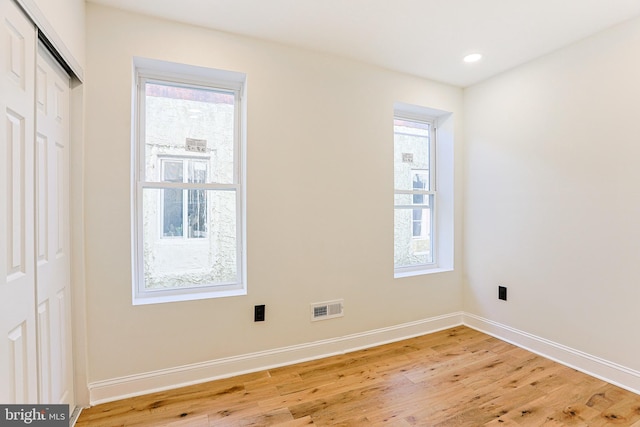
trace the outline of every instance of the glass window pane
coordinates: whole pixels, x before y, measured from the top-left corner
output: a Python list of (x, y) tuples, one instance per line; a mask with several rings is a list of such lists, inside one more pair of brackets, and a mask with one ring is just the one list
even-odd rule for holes
[(413, 209), (413, 237), (421, 237), (422, 235), (422, 227), (423, 215), (424, 209)]
[(164, 160), (163, 163), (163, 181), (168, 182), (183, 182), (183, 161), (172, 161)]
[(189, 164), (189, 178), (188, 182), (193, 183), (206, 183), (207, 169), (207, 162), (204, 161), (190, 160), (188, 164)]
[(162, 189), (162, 199), (163, 237), (183, 237), (183, 189)]
[(420, 185), (420, 189), (429, 190), (431, 187), (429, 171), (430, 163), (430, 123), (400, 119), (394, 119), (394, 173), (395, 189), (408, 190), (416, 189), (416, 185)]
[(394, 220), (395, 245), (394, 250), (394, 264), (395, 268), (418, 266), (433, 263), (432, 239), (431, 234), (432, 227), (431, 222), (432, 212), (430, 208), (413, 209), (407, 208), (396, 208)]
[(144, 188), (143, 193), (143, 229), (144, 285), (146, 290), (174, 288), (187, 288), (237, 283), (239, 279), (237, 252), (236, 191), (202, 190), (179, 190), (189, 201), (186, 238), (170, 239), (164, 237), (164, 229), (159, 222), (164, 221), (163, 200), (167, 193), (175, 189), (156, 189)]
[(395, 194), (394, 197), (394, 204), (397, 205), (411, 205), (412, 203), (412, 197), (414, 197), (410, 194)]
[(188, 238), (203, 238), (207, 237), (207, 207), (205, 190), (188, 190), (188, 203), (187, 207), (188, 211)]
[[(235, 93), (221, 90), (212, 90), (158, 83), (145, 83), (145, 180), (152, 182), (168, 180), (167, 176), (160, 176), (157, 170), (158, 159), (164, 157), (188, 157), (195, 158), (202, 157), (202, 163), (195, 161), (190, 165), (189, 178), (200, 182), (229, 184), (234, 183), (235, 145)], [(206, 173), (207, 167), (210, 172)]]

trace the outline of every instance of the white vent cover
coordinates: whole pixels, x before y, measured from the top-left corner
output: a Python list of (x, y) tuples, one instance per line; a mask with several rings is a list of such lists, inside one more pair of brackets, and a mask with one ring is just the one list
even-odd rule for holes
[(313, 321), (324, 320), (332, 318), (344, 316), (343, 300), (334, 300), (336, 301), (331, 301), (311, 304), (311, 320)]

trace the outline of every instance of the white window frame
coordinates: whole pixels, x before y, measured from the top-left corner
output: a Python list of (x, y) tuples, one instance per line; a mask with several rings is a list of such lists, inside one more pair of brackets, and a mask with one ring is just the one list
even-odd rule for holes
[[(394, 204), (394, 210), (408, 210), (412, 211), (412, 217), (415, 206), (412, 198), (417, 195), (422, 195), (425, 199), (429, 199), (428, 205), (431, 218), (430, 219), (429, 241), (430, 245), (431, 260), (425, 263), (399, 267), (395, 267), (395, 271), (400, 273), (404, 272), (421, 271), (427, 269), (433, 268), (437, 263), (436, 243), (437, 239), (437, 230), (435, 226), (436, 222), (437, 202), (436, 159), (436, 126), (434, 118), (405, 111), (396, 111), (394, 115), (394, 120), (400, 120), (428, 125), (428, 173), (429, 185), (425, 190), (409, 189), (394, 189), (395, 195), (410, 195), (412, 199), (410, 204), (404, 205), (400, 205)], [(413, 241), (417, 238), (413, 235), (413, 218), (411, 224), (411, 235)], [(413, 176), (417, 169), (411, 169), (411, 181), (413, 181)], [(395, 143), (395, 131), (394, 133), (394, 145)]]
[[(134, 305), (172, 302), (243, 295), (247, 294), (246, 227), (246, 129), (245, 74), (231, 71), (213, 69), (144, 58), (134, 57), (132, 118), (132, 205), (132, 299)], [(148, 289), (144, 288), (143, 201), (143, 192), (144, 188), (168, 188), (216, 190), (228, 190), (236, 192), (236, 243), (237, 282), (218, 284), (188, 288)], [(234, 163), (234, 180), (233, 184), (209, 183), (172, 183), (157, 181), (145, 181), (145, 85), (148, 82), (233, 92), (235, 96)]]
[[(394, 268), (394, 278), (402, 278), (420, 275), (452, 271), (454, 267), (454, 167), (453, 114), (447, 111), (399, 102), (395, 102), (394, 107), (394, 120), (397, 119), (431, 123), (430, 160), (429, 170), (430, 176), (430, 189), (423, 191), (401, 190), (394, 188), (394, 200), (396, 194), (423, 194), (427, 197), (431, 197), (431, 240), (432, 262), (424, 264)], [(412, 207), (408, 204), (405, 208)], [(394, 212), (396, 206), (394, 202)]]

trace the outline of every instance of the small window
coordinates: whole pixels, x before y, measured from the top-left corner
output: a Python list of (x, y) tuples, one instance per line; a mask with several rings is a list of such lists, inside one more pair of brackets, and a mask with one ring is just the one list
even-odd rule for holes
[(133, 296), (135, 304), (143, 304), (246, 294), (246, 285), (244, 214), (243, 126), (242, 103), (244, 75), (237, 73), (136, 58), (136, 122), (134, 168), (135, 172)]
[(434, 126), (433, 120), (426, 118), (417, 119), (396, 114), (394, 122), (394, 148), (395, 218), (394, 229), (395, 243), (394, 264), (396, 269), (411, 269), (428, 267), (435, 263), (434, 244), (435, 237), (433, 228), (436, 197), (435, 185)]
[(453, 135), (454, 127), (453, 114), (446, 111), (397, 102), (394, 106), (394, 270), (395, 278), (443, 272), (453, 270), (454, 258), (454, 144)]

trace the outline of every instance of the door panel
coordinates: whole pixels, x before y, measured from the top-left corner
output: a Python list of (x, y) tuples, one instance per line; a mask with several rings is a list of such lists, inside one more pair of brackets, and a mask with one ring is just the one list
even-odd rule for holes
[[(38, 306), (38, 313), (37, 320), (38, 330), (39, 366), (40, 372), (50, 372), (51, 368), (50, 363), (51, 359), (50, 354), (51, 329), (50, 328), (50, 313), (48, 301), (46, 301)], [(40, 375), (39, 392), (39, 402), (44, 403), (53, 403), (52, 398), (50, 375)]]
[(39, 46), (37, 58), (36, 101), (36, 217), (36, 239), (38, 252), (37, 275), (37, 302), (39, 309), (38, 334), (40, 345), (40, 402), (73, 404), (72, 353), (70, 338), (71, 323), (69, 299), (70, 292), (69, 227), (68, 195), (69, 181), (69, 78), (43, 46)]
[(34, 150), (34, 118), (35, 28), (11, 0), (0, 0), (0, 82), (0, 136), (2, 143), (0, 147), (0, 402), (13, 403), (32, 403), (38, 401), (37, 365), (34, 239), (34, 181), (33, 172)]

